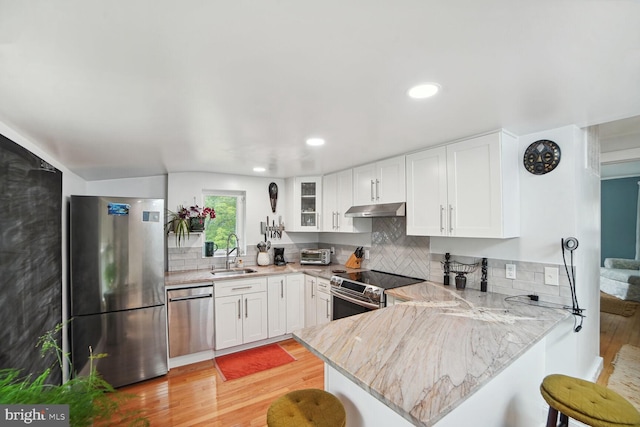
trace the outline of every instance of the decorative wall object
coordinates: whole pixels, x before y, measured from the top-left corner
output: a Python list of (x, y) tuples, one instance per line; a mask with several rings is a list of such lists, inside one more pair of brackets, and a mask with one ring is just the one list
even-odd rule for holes
[(60, 383), (62, 378), (53, 354), (43, 359), (34, 345), (45, 332), (52, 330), (62, 321), (61, 307), (62, 279), (62, 172), (4, 136), (0, 135), (0, 275), (0, 320), (2, 324), (0, 331), (0, 368), (13, 368), (22, 369), (24, 374), (41, 372), (52, 366), (53, 372), (49, 378), (51, 382)]

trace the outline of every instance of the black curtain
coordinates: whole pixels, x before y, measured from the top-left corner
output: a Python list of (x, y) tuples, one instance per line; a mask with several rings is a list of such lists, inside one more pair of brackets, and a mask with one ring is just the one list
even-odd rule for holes
[(49, 383), (61, 383), (62, 376), (54, 354), (43, 358), (36, 347), (39, 337), (56, 326), (61, 321), (62, 265), (62, 172), (4, 136), (0, 135), (0, 362), (0, 368), (19, 368), (26, 374), (40, 374), (47, 368), (53, 368)]

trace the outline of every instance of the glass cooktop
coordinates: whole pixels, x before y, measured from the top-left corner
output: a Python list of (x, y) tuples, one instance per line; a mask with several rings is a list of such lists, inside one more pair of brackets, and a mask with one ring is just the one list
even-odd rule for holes
[(411, 277), (374, 270), (366, 270), (366, 271), (342, 273), (334, 274), (336, 276), (360, 283), (379, 287), (385, 289), (390, 289), (408, 285), (425, 281), (426, 279)]

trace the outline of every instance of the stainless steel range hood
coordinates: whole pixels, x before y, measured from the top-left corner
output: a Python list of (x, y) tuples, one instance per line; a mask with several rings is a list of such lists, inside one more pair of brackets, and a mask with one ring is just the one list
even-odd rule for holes
[(406, 213), (406, 204), (402, 202), (400, 203), (394, 203), (370, 205), (354, 206), (348, 209), (345, 213), (345, 217), (358, 217), (362, 218), (373, 217), (404, 217)]

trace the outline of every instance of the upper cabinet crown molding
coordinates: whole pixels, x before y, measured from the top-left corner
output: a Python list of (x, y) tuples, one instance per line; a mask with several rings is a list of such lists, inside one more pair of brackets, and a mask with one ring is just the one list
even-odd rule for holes
[(383, 203), (406, 202), (405, 156), (403, 155), (354, 168), (353, 173), (353, 205), (357, 206)]
[(520, 214), (518, 156), (517, 138), (503, 131), (493, 133), (414, 153), (407, 156), (407, 235), (414, 235), (502, 238), (517, 237), (520, 232)]

